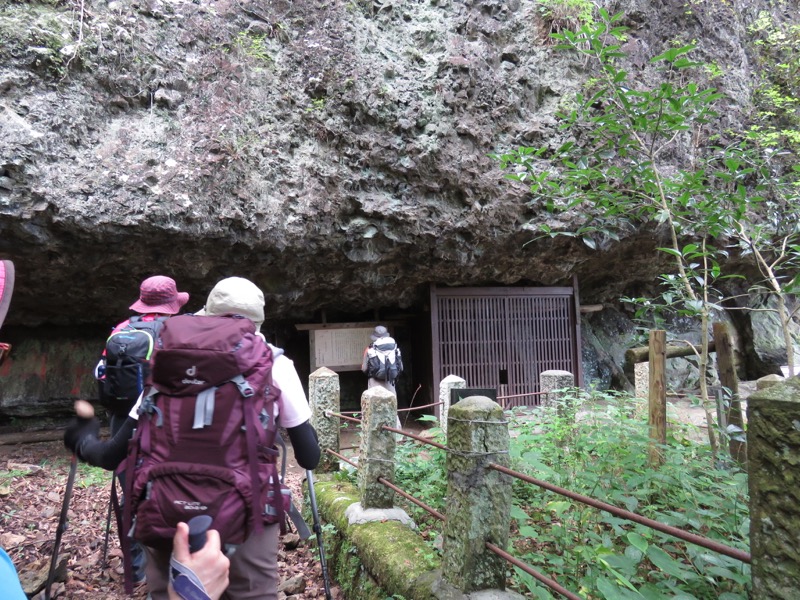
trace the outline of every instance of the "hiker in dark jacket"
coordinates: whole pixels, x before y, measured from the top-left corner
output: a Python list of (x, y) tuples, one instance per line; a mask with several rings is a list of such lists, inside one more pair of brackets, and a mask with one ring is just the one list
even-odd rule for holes
[[(254, 532), (236, 550), (231, 558), (230, 581), (225, 597), (231, 600), (259, 599), (276, 600), (279, 580), (277, 566), (278, 541), (280, 525), (264, 525), (262, 532)], [(316, 433), (310, 423), (311, 412), (301, 382), (292, 362), (279, 349), (273, 347), (272, 380), (281, 393), (276, 403), (280, 425), (286, 429), (292, 444), (296, 461), (303, 469), (314, 469), (319, 462), (320, 454)], [(114, 469), (126, 456), (127, 444), (138, 421), (138, 402), (125, 423), (111, 440), (103, 442), (98, 439), (99, 423), (93, 419), (79, 419), (65, 432), (65, 445), (76, 453), (80, 460), (108, 469)], [(249, 318), (259, 330), (264, 318), (264, 301), (262, 292), (249, 280), (234, 277), (223, 280), (213, 289), (201, 314), (211, 316), (233, 314)], [(148, 547), (147, 586), (153, 600), (166, 600), (170, 552)]]
[[(153, 322), (160, 318), (178, 314), (182, 307), (189, 301), (189, 294), (185, 292), (178, 292), (176, 283), (171, 277), (157, 275), (145, 279), (140, 285), (140, 292), (138, 300), (129, 307), (142, 322)], [(128, 412), (137, 399), (138, 393), (132, 398), (128, 398), (129, 403), (124, 411), (114, 410), (114, 406), (109, 406), (110, 418), (110, 428), (112, 437), (124, 422)], [(106, 359), (106, 350), (104, 349), (100, 360), (95, 369), (95, 376), (100, 384), (100, 394), (102, 400), (104, 395), (104, 383), (107, 368)], [(133, 317), (129, 317), (115, 326), (111, 331), (111, 335), (121, 331), (129, 325)], [(103, 402), (107, 405), (115, 401), (109, 398)]]
[[(161, 275), (155, 275), (142, 281), (138, 300), (133, 303), (129, 308), (142, 323), (147, 323), (151, 328), (155, 321), (177, 314), (190, 298), (188, 293), (178, 291), (174, 279)], [(110, 429), (112, 438), (124, 425), (131, 407), (137, 400), (142, 390), (138, 389), (134, 392), (125, 392), (121, 398), (106, 393), (106, 378), (112, 376), (108, 371), (106, 348), (104, 349), (100, 360), (95, 369), (95, 376), (98, 380), (101, 403), (108, 408)], [(137, 583), (145, 580), (145, 550), (140, 544), (134, 542), (131, 546), (131, 559), (134, 572), (133, 581)], [(134, 316), (119, 323), (113, 328), (109, 339), (117, 333), (126, 330)], [(119, 480), (124, 490), (126, 480), (124, 471), (119, 473)]]

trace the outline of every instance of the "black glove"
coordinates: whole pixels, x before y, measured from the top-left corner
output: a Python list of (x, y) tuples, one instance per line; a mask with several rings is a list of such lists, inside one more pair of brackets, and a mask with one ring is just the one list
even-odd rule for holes
[(84, 439), (91, 437), (97, 439), (99, 435), (100, 427), (99, 421), (95, 417), (88, 419), (79, 417), (75, 417), (71, 423), (67, 428), (64, 435), (64, 445), (73, 453), (80, 455), (78, 451), (80, 446)]

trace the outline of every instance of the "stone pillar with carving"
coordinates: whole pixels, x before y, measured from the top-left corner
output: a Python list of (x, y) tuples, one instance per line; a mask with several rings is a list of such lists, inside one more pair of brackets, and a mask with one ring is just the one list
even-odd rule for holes
[(563, 370), (547, 370), (540, 373), (540, 390), (543, 394), (541, 404), (543, 406), (557, 406), (559, 410), (559, 414), (563, 416), (570, 412), (565, 404), (566, 395), (557, 391), (575, 387), (575, 381), (573, 373)]

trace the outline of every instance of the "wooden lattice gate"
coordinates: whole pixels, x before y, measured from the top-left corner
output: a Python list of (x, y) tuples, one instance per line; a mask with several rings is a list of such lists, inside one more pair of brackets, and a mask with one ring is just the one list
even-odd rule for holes
[(575, 385), (582, 386), (580, 351), (579, 301), (576, 281), (573, 287), (541, 287), (431, 288), (431, 315), (434, 377), (438, 381), (451, 374), (464, 378), (470, 388), (496, 388), (507, 407), (539, 404), (539, 374), (548, 370), (565, 370), (575, 374)]

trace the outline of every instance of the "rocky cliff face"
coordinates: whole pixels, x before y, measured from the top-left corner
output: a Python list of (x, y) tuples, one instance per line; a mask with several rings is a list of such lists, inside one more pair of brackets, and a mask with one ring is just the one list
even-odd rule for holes
[[(322, 310), (352, 316), (378, 309), (422, 311), (429, 285), (566, 284), (577, 274), (584, 301), (614, 303), (620, 294), (648, 287), (662, 268), (653, 258), (659, 232), (637, 232), (613, 247), (595, 251), (562, 240), (533, 242), (524, 225), (552, 218), (526, 202), (526, 190), (510, 184), (487, 154), (522, 144), (560, 141), (554, 114), (588, 76), (582, 63), (546, 43), (553, 22), (542, 19), (539, 3), (528, 0), (417, 1), (314, 0), (51, 0), (0, 4), (0, 257), (14, 259), (19, 274), (8, 325), (44, 328), (54, 325), (109, 325), (124, 316), (141, 279), (156, 272), (172, 275), (193, 297), (188, 308), (197, 309), (215, 280), (234, 274), (249, 277), (264, 289), (272, 318), (310, 319)], [(626, 13), (633, 69), (646, 80), (648, 59), (672, 43), (698, 40), (700, 56), (717, 65), (723, 74), (716, 83), (730, 98), (722, 127), (739, 125), (753, 89), (746, 26), (770, 1), (671, 1), (621, 0), (605, 7)]]

